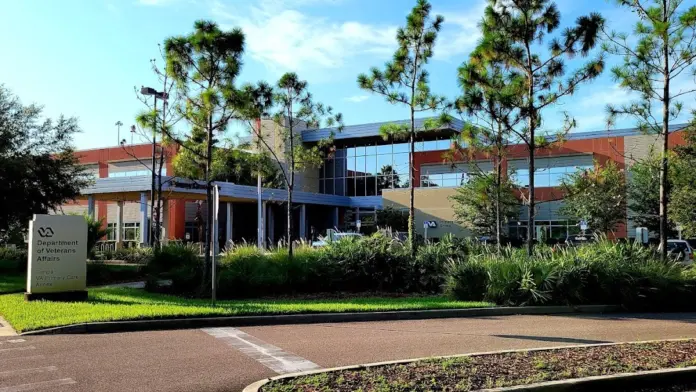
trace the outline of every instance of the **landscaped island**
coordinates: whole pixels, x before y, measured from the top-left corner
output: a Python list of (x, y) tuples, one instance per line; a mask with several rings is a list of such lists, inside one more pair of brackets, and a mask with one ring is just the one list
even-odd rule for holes
[(510, 386), (533, 384), (541, 382), (653, 370), (696, 366), (696, 341), (692, 340), (672, 341), (613, 345), (504, 353), (498, 354), (451, 357), (330, 372), (272, 381), (262, 387), (261, 392), (360, 391), (429, 391), (434, 390), (467, 391)]

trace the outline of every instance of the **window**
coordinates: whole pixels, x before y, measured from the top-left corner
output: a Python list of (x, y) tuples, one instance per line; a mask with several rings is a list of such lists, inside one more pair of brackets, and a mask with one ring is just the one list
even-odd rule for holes
[[(140, 224), (139, 222), (128, 222), (122, 224), (122, 232), (121, 241), (138, 241), (140, 238), (139, 232)], [(116, 223), (108, 223), (107, 228), (108, 232), (106, 238), (107, 241), (116, 241)]]
[[(555, 187), (559, 186), (564, 178), (568, 175), (574, 173), (579, 170), (585, 170), (594, 168), (590, 165), (580, 165), (578, 166), (562, 166), (547, 168), (536, 168), (534, 177), (535, 187)], [(517, 185), (521, 187), (528, 187), (530, 182), (529, 171), (528, 169), (517, 169), (512, 176), (512, 178)]]
[[(138, 176), (152, 175), (152, 174), (150, 170), (133, 170), (131, 171), (109, 172), (108, 175), (109, 178), (123, 177)], [(163, 168), (162, 173), (164, 175), (166, 175), (166, 169)]]
[(420, 187), (457, 187), (462, 185), (469, 181), (468, 175), (465, 173), (444, 173), (440, 174), (427, 174), (421, 176)]

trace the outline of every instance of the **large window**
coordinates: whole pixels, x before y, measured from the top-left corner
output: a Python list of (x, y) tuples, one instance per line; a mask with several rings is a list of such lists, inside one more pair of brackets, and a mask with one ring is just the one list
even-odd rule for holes
[[(122, 228), (122, 241), (138, 241), (140, 237), (139, 232), (140, 222), (131, 222), (129, 223), (123, 223)], [(108, 223), (107, 226), (108, 232), (106, 238), (107, 241), (116, 241), (116, 223)]]
[[(409, 143), (396, 143), (392, 144), (357, 146), (337, 149), (334, 157), (325, 160), (320, 172), (320, 193), (350, 196), (368, 196), (381, 195), (383, 190), (408, 187), (409, 159)], [(416, 152), (444, 150), (448, 149), (451, 143), (449, 139), (416, 142), (415, 148)], [(456, 180), (448, 178), (448, 183)], [(444, 179), (440, 179), (443, 184)]]
[[(564, 177), (579, 170), (585, 170), (592, 169), (593, 165), (582, 165), (578, 166), (565, 166), (545, 168), (535, 168), (535, 176), (534, 174), (535, 187), (556, 187), (560, 185)], [(528, 187), (530, 182), (529, 169), (517, 169), (512, 176), (512, 177), (516, 184), (521, 187)]]
[[(580, 233), (580, 229), (578, 223), (574, 221), (560, 220), (535, 220), (534, 238), (537, 240), (547, 239), (564, 240), (570, 236), (576, 235)], [(510, 237), (522, 239), (526, 239), (527, 235), (527, 221), (521, 221), (519, 222), (513, 222), (509, 224), (509, 233)]]
[(440, 174), (430, 174), (422, 175), (420, 179), (420, 187), (457, 187), (462, 185), (468, 182), (469, 176), (465, 173), (442, 173)]

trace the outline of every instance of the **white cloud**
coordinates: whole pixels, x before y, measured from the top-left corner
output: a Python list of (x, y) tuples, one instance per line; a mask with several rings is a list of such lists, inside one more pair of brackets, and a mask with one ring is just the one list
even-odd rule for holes
[(458, 12), (434, 12), (444, 16), (445, 20), (437, 41), (434, 52), (434, 59), (447, 60), (458, 55), (467, 55), (476, 45), (481, 36), (480, 29), (478, 25), (483, 15), (486, 5), (485, 1), (480, 1), (475, 5), (466, 9), (466, 11)]
[(362, 102), (370, 98), (369, 97), (368, 95), (356, 95), (354, 96), (353, 96), (345, 98), (346, 101), (357, 103)]
[(177, 0), (137, 0), (137, 3), (141, 5), (150, 6), (159, 6), (171, 3)]
[(243, 8), (228, 6), (219, 1), (214, 2), (212, 13), (225, 27), (238, 26), (244, 30), (247, 40), (247, 51), (253, 58), (275, 70), (329, 70), (342, 67), (346, 62), (356, 56), (368, 54), (389, 54), (395, 47), (395, 26), (381, 26), (366, 24), (357, 21), (333, 22), (325, 18), (306, 15), (295, 8), (311, 3), (337, 3), (329, 0), (265, 0)]

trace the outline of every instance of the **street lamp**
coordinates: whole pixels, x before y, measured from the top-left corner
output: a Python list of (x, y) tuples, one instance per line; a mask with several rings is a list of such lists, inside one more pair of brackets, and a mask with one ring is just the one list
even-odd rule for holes
[(120, 120), (116, 122), (115, 125), (117, 127), (117, 131), (118, 145), (122, 144), (121, 143), (120, 134), (120, 128), (123, 124)]
[[(157, 100), (158, 98), (163, 100), (163, 117), (164, 115), (164, 110), (168, 96), (167, 92), (160, 92), (153, 88), (142, 86), (140, 92), (142, 95), (149, 96), (154, 96), (154, 107), (155, 117), (152, 126), (152, 141), (151, 178), (151, 190), (150, 213), (151, 221), (154, 217), (155, 184), (156, 170), (156, 137), (157, 115)], [(152, 247), (154, 235), (159, 231), (151, 223), (149, 235), (148, 242)]]

